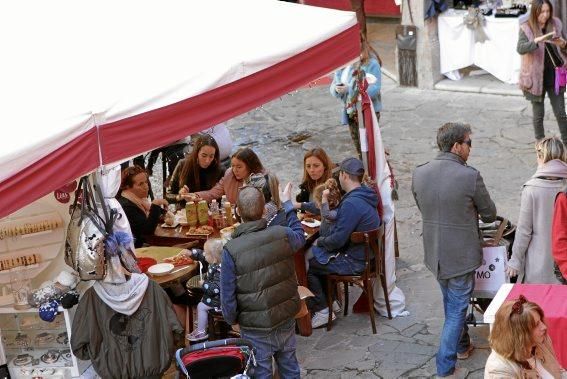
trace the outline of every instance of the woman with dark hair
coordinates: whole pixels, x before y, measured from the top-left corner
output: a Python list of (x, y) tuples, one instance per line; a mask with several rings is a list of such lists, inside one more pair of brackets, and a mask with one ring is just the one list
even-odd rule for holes
[(122, 172), (120, 191), (118, 195), (118, 200), (122, 207), (128, 219), (134, 240), (134, 244), (136, 248), (142, 247), (144, 242), (144, 235), (153, 234), (163, 211), (162, 207), (167, 207), (168, 203), (165, 199), (154, 199), (151, 203), (148, 198), (149, 188), (148, 176), (146, 170), (137, 165), (125, 168)]
[(332, 171), (334, 165), (325, 151), (321, 148), (315, 148), (306, 152), (304, 156), (304, 171), (302, 183), (299, 186), (300, 192), (296, 198), (297, 203), (293, 203), (295, 208), (310, 212), (310, 213), (319, 214), (319, 210), (314, 202), (313, 195), (313, 191), (317, 185), (325, 183), (326, 180), (332, 177)]
[(563, 371), (558, 362), (548, 334), (543, 311), (540, 306), (527, 300), (522, 294), (517, 300), (506, 301), (496, 312), (495, 319), (489, 338), (490, 345), (492, 349), (485, 366), (485, 378), (493, 379), (512, 378), (553, 378), (560, 379)]
[(234, 153), (231, 158), (231, 168), (226, 171), (224, 175), (216, 185), (210, 190), (184, 194), (182, 196), (185, 200), (192, 201), (205, 200), (209, 202), (214, 199), (218, 199), (225, 195), (230, 203), (235, 204), (237, 199), (238, 188), (242, 186), (244, 179), (248, 178), (251, 174), (264, 172), (264, 168), (258, 157), (251, 148), (241, 148)]
[(545, 115), (544, 104), (545, 92), (548, 96), (554, 113), (558, 123), (563, 143), (567, 143), (567, 116), (565, 112), (564, 93), (566, 87), (555, 87), (555, 67), (564, 67), (567, 62), (567, 43), (563, 36), (563, 27), (561, 21), (553, 15), (553, 6), (550, 0), (533, 0), (528, 20), (520, 25), (519, 38), (517, 46), (517, 50), (521, 57), (521, 67), (519, 85), (527, 99), (532, 103), (533, 115), (533, 124), (536, 141), (542, 140), (545, 136), (543, 120)]
[(215, 186), (222, 177), (223, 173), (220, 164), (219, 148), (214, 138), (208, 135), (200, 135), (194, 141), (193, 148), (189, 156), (181, 162), (183, 162), (180, 168), (176, 169), (171, 181), (171, 194), (178, 194), (178, 200), (184, 194), (192, 192), (204, 191), (209, 190)]

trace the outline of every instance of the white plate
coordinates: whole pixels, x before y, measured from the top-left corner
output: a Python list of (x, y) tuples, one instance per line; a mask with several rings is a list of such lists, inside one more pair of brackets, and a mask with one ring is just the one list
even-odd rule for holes
[(312, 228), (319, 227), (321, 224), (322, 223), (318, 220), (313, 220), (313, 222), (311, 222), (301, 221), (301, 223), (307, 226)]
[(165, 223), (164, 223), (160, 226), (163, 228), (175, 228), (180, 224), (178, 223), (174, 223), (173, 225), (169, 225)]
[(169, 263), (158, 263), (160, 264), (156, 264), (149, 267), (147, 272), (154, 276), (161, 276), (165, 275), (169, 273), (174, 270), (174, 265)]

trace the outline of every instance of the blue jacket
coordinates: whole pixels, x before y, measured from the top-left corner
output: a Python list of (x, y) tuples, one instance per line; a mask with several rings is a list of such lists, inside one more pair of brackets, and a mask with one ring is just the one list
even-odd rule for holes
[[(346, 112), (346, 107), (348, 99), (352, 97), (356, 89), (356, 81), (352, 74), (354, 66), (350, 65), (335, 72), (333, 81), (330, 87), (330, 93), (335, 97), (341, 100), (345, 108), (342, 112), (342, 124), (348, 124), (348, 120)], [(375, 112), (380, 112), (382, 109), (381, 96), (380, 92), (381, 88), (381, 68), (377, 60), (373, 57), (371, 57), (368, 63), (361, 66), (361, 68), (366, 73), (374, 75), (376, 78), (376, 82), (368, 85), (367, 92), (373, 103)], [(336, 85), (341, 83), (342, 71), (348, 68), (350, 71), (348, 75), (347, 83), (348, 91), (342, 94), (337, 93), (335, 89)]]
[(350, 243), (350, 235), (356, 231), (368, 231), (373, 229), (377, 229), (380, 225), (381, 221), (377, 211), (378, 198), (375, 192), (370, 187), (362, 186), (347, 193), (342, 199), (338, 208), (336, 223), (334, 226), (330, 235), (326, 237), (320, 237), (312, 249), (315, 259), (322, 264), (328, 264), (334, 258), (339, 261), (348, 263), (342, 270), (339, 268), (335, 271), (339, 274), (347, 274), (361, 271), (364, 267), (364, 246), (361, 244), (354, 244)]

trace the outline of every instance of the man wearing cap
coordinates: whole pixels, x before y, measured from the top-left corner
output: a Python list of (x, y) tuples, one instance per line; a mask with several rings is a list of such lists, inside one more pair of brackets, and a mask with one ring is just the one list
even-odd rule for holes
[[(345, 275), (358, 274), (364, 270), (365, 264), (364, 246), (360, 244), (351, 244), (350, 235), (354, 232), (363, 232), (376, 229), (380, 226), (381, 221), (377, 211), (379, 199), (375, 191), (361, 183), (364, 175), (364, 168), (362, 162), (355, 158), (347, 158), (339, 165), (339, 181), (342, 188), (346, 193), (343, 197), (338, 207), (337, 219), (330, 235), (326, 237), (321, 237), (316, 240), (311, 250), (313, 257), (309, 260), (308, 279), (308, 285), (315, 296), (309, 300), (310, 309), (314, 314), (311, 327), (316, 328), (327, 324), (329, 316), (325, 291), (326, 287), (326, 275), (333, 273)], [(331, 319), (335, 319), (334, 312)]]
[(473, 291), (475, 270), (481, 265), (482, 257), (481, 237), (479, 233), (478, 221), (479, 217), (485, 222), (493, 222), (496, 217), (496, 207), (491, 199), (479, 171), (466, 164), (472, 145), (470, 125), (461, 123), (447, 123), (437, 130), (437, 143), (440, 151), (435, 159), (416, 168), (413, 174), (412, 191), (423, 220), (423, 237), (425, 265), (435, 276), (441, 288), (445, 313), (445, 320), (441, 336), (440, 346), (436, 357), (437, 377), (465, 377), (467, 373), (465, 369), (455, 368), (457, 359), (465, 359), (469, 357), (473, 349), (468, 333), (468, 328), (465, 321), (468, 304)]

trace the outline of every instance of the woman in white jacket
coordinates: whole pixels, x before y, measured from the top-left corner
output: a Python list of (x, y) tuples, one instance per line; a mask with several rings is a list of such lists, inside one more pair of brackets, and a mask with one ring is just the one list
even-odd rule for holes
[(560, 139), (554, 137), (544, 139), (537, 143), (536, 148), (538, 167), (535, 174), (524, 185), (521, 198), (520, 213), (511, 258), (508, 263), (506, 271), (510, 277), (517, 276), (520, 283), (538, 283), (559, 284), (554, 274), (554, 262), (551, 249), (551, 227), (555, 198), (557, 194), (567, 182), (567, 176), (566, 149)]

